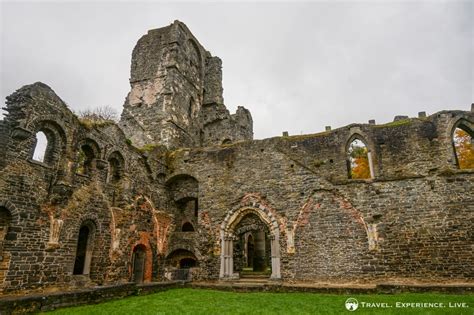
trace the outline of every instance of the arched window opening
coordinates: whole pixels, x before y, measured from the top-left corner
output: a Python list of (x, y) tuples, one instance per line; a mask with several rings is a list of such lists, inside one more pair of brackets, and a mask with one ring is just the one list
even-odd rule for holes
[(79, 231), (78, 239), (77, 244), (76, 254), (73, 272), (74, 276), (75, 275), (89, 274), (92, 255), (92, 236), (93, 230), (90, 225), (82, 225)]
[(109, 166), (108, 173), (108, 182), (112, 182), (113, 183), (117, 182), (123, 177), (124, 167), (124, 159), (120, 152), (116, 151), (112, 153), (111, 153), (108, 159)]
[(121, 164), (118, 159), (114, 158), (110, 158), (112, 159), (109, 159), (109, 178), (110, 182), (116, 182), (120, 180), (122, 171), (121, 170)]
[(39, 131), (36, 135), (36, 143), (33, 155), (33, 160), (41, 162), (45, 162), (45, 158), (48, 147), (48, 139), (45, 133), (41, 131)]
[(459, 169), (474, 169), (474, 147), (473, 132), (467, 128), (457, 127), (453, 133), (453, 142), (455, 154), (457, 165)]
[(188, 269), (194, 267), (196, 267), (196, 260), (192, 258), (184, 258), (180, 260), (179, 264), (179, 268), (184, 269)]
[(368, 179), (372, 178), (371, 165), (370, 166), (368, 146), (361, 140), (356, 138), (349, 144), (348, 151), (348, 177), (351, 179)]
[(94, 157), (94, 152), (92, 148), (90, 146), (86, 145), (82, 145), (78, 153), (77, 166), (77, 171), (76, 171), (78, 174), (87, 175), (91, 172), (92, 168), (92, 164)]
[(182, 232), (193, 232), (195, 231), (193, 225), (189, 222), (185, 222), (182, 227)]
[(118, 160), (114, 158), (111, 158), (109, 161), (109, 168), (110, 180), (113, 182), (119, 181), (121, 176), (120, 173), (120, 164)]

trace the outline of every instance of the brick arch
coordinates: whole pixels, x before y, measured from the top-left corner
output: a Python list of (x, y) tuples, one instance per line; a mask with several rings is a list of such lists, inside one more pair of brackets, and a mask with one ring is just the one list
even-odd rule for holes
[(94, 159), (100, 159), (101, 157), (101, 149), (99, 145), (97, 140), (91, 137), (87, 137), (82, 139), (77, 143), (77, 148), (80, 149), (81, 147), (85, 145), (89, 146), (92, 150), (94, 155)]
[(45, 119), (43, 116), (42, 119), (37, 119), (29, 126), (32, 131), (31, 136), (35, 139), (30, 150), (30, 158), (33, 159), (38, 147), (38, 134), (43, 133), (46, 138), (47, 143), (44, 149), (44, 159), (42, 162), (49, 165), (53, 165), (65, 157), (68, 144), (68, 139), (66, 135), (65, 128), (61, 123), (53, 119)]
[(267, 205), (258, 194), (249, 194), (244, 197), (239, 205), (228, 212), (223, 221), (220, 229), (221, 251), (221, 258), (220, 279), (233, 279), (237, 277), (233, 272), (233, 251), (234, 229), (241, 219), (248, 214), (255, 214), (266, 224), (270, 231), (271, 245), (271, 249), (272, 273), (270, 278), (276, 280), (281, 279), (280, 264), (280, 230), (275, 213), (274, 209)]
[(274, 237), (279, 234), (279, 227), (277, 222), (273, 215), (268, 210), (265, 206), (261, 205), (257, 205), (253, 207), (244, 207), (234, 210), (229, 211), (221, 227), (226, 235), (229, 236), (233, 235), (234, 229), (238, 224), (245, 216), (249, 214), (253, 214), (257, 215), (263, 223), (267, 225), (270, 231), (270, 234)]
[(202, 258), (197, 255), (196, 256), (196, 251), (192, 249), (189, 248), (189, 246), (177, 246), (174, 250), (170, 251), (166, 256), (165, 261), (165, 265), (168, 266), (173, 266), (172, 263), (173, 261), (178, 263), (184, 258), (190, 258), (194, 260), (195, 260), (196, 266), (198, 265), (201, 259)]
[(16, 223), (16, 225), (20, 224), (20, 214), (17, 208), (11, 201), (7, 200), (0, 200), (0, 207), (4, 207), (5, 208), (10, 212), (11, 218), (11, 223)]
[(178, 244), (175, 244), (167, 249), (166, 254), (164, 255), (166, 258), (167, 259), (172, 253), (177, 251), (180, 250), (185, 250), (190, 252), (199, 260), (203, 259), (203, 257), (198, 249), (196, 249), (193, 245), (182, 243)]
[(244, 196), (239, 204), (235, 207), (228, 211), (221, 225), (221, 231), (227, 232), (231, 231), (240, 220), (247, 214), (252, 212), (256, 214), (262, 221), (268, 225), (270, 231), (273, 236), (279, 236), (280, 233), (275, 210), (265, 202), (259, 194), (253, 193)]
[(85, 214), (87, 215), (80, 216), (78, 219), (79, 224), (75, 224), (74, 227), (74, 233), (78, 233), (83, 223), (88, 222), (92, 223), (94, 228), (96, 232), (101, 233), (102, 231), (102, 226), (98, 217), (92, 214)]
[(50, 129), (54, 129), (60, 137), (62, 142), (62, 144), (65, 148), (68, 144), (68, 138), (66, 134), (66, 127), (59, 121), (54, 117), (49, 117), (47, 116), (40, 119), (35, 120), (29, 125), (29, 129), (35, 134), (45, 128)]
[(116, 158), (120, 159), (123, 163), (124, 168), (126, 165), (126, 161), (124, 157), (123, 150), (122, 150), (118, 148), (114, 147), (110, 149), (109, 148), (107, 155), (106, 153), (105, 159), (108, 160), (112, 158)]

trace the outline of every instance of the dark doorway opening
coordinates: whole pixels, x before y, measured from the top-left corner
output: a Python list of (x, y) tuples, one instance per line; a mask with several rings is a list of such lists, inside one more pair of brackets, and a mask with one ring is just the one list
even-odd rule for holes
[(188, 269), (196, 266), (196, 260), (195, 260), (191, 258), (182, 258), (179, 263), (179, 267), (182, 269)]
[(247, 261), (247, 267), (252, 269), (253, 271), (253, 260), (255, 255), (254, 254), (254, 240), (251, 234), (250, 234), (247, 239), (247, 256), (246, 254)]
[(73, 274), (75, 275), (79, 275), (84, 274), (86, 262), (87, 250), (88, 242), (90, 231), (89, 227), (83, 225), (80, 229), (79, 233), (78, 242), (75, 261)]
[(133, 255), (133, 271), (132, 275), (133, 277), (132, 281), (138, 283), (142, 283), (144, 280), (146, 252), (144, 247), (140, 245), (139, 245), (134, 248)]

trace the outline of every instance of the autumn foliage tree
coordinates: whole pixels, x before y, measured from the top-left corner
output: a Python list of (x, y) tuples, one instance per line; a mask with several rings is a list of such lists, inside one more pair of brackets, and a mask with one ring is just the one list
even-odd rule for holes
[(470, 169), (474, 168), (474, 146), (472, 142), (472, 137), (467, 132), (460, 128), (456, 128), (454, 134), (453, 138), (459, 169)]
[(366, 145), (359, 139), (355, 139), (350, 145), (349, 150), (350, 174), (350, 178), (355, 179), (370, 179), (370, 168), (368, 158), (368, 149)]

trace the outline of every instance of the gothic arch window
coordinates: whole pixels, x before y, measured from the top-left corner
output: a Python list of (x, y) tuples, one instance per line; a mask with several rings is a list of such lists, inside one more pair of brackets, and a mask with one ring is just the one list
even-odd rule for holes
[(349, 140), (346, 152), (347, 152), (348, 179), (368, 179), (373, 178), (373, 171), (372, 167), (371, 154), (365, 141), (358, 135), (354, 135)]
[(74, 266), (73, 273), (75, 275), (89, 275), (90, 271), (91, 262), (93, 249), (93, 240), (95, 232), (95, 225), (91, 222), (86, 222), (81, 225), (78, 235), (76, 253)]
[(455, 125), (452, 134), (452, 141), (453, 145), (456, 164), (459, 169), (474, 169), (474, 131), (470, 128), (466, 122), (461, 121)]
[(193, 232), (195, 231), (193, 225), (189, 222), (185, 222), (182, 226), (182, 232)]

